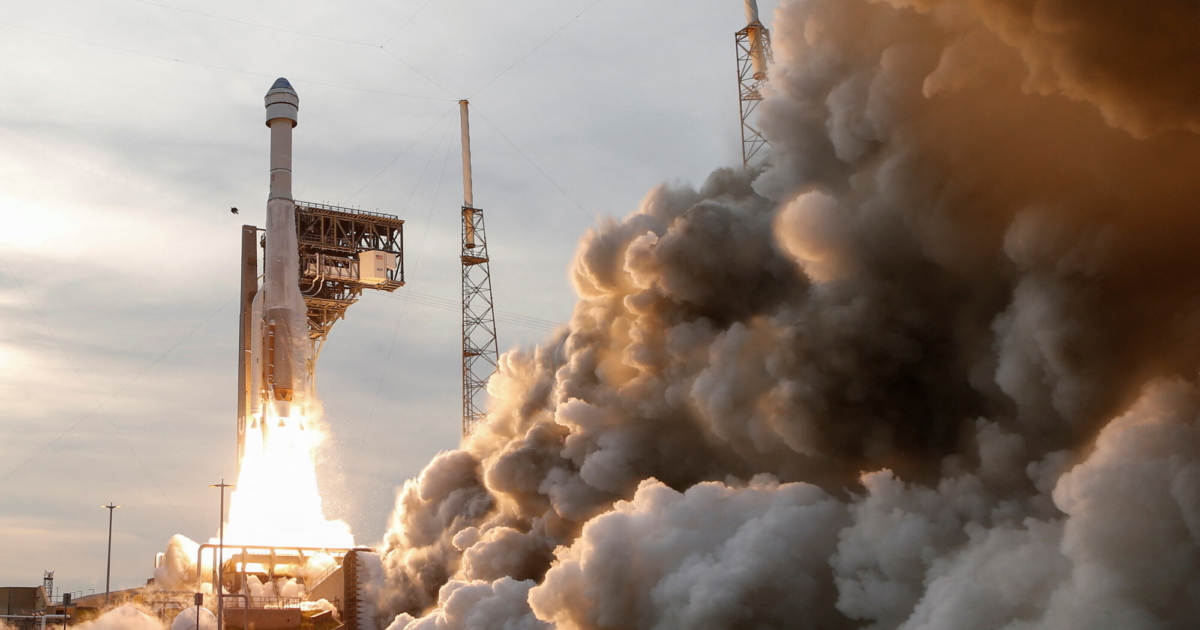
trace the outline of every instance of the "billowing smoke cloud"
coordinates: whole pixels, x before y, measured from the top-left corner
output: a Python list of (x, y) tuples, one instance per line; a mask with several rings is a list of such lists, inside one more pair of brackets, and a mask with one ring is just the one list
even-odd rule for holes
[[(81, 630), (164, 630), (163, 624), (155, 617), (133, 605), (126, 604), (106, 611), (94, 620), (86, 621), (76, 626)], [(215, 628), (215, 620), (208, 628)], [(192, 629), (196, 627), (193, 622)]]
[(490, 386), (497, 406), (461, 450), (441, 455), (402, 491), (374, 586), (378, 626), (394, 629), (804, 628), (893, 630), (1191, 628), (1200, 616), (1200, 310), (1200, 86), (1200, 6), (1169, 0), (1132, 3), (1085, 0), (810, 0), (785, 3), (773, 24), (776, 59), (762, 121), (773, 145), (771, 164), (754, 173), (717, 170), (701, 188), (659, 187), (626, 219), (602, 223), (583, 240), (572, 274), (580, 298), (570, 325), (544, 346), (508, 353)]

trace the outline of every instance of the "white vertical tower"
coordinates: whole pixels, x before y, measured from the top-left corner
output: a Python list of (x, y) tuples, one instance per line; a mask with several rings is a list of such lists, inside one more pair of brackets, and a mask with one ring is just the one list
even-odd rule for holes
[(769, 30), (760, 22), (756, 0), (744, 0), (747, 26), (735, 34), (737, 56), (743, 167), (749, 168), (759, 162), (769, 144), (753, 120), (753, 116), (762, 99), (761, 87), (767, 80), (767, 68), (772, 59)]
[(498, 350), (483, 211), (474, 206), (469, 127), (468, 100), (460, 100), (464, 197), (462, 212), (462, 247), (461, 251), (462, 273), (462, 348), (463, 408), (462, 430), (464, 437), (487, 415), (480, 399), (492, 374), (496, 371)]

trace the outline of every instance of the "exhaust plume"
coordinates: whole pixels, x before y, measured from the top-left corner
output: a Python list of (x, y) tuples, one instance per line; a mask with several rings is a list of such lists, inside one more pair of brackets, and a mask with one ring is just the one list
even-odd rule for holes
[(659, 187), (627, 218), (602, 222), (583, 239), (571, 274), (580, 299), (568, 327), (540, 347), (508, 352), (490, 386), (496, 407), (458, 451), (442, 454), (400, 493), (373, 591), (379, 628), (868, 628), (872, 630), (1189, 628), (1200, 615), (1200, 393), (1195, 380), (1200, 356), (1200, 177), (1200, 83), (1200, 9), (1172, 0), (1131, 3), (1074, 0), (804, 0), (783, 4), (772, 25), (777, 57), (761, 122), (774, 148), (770, 165), (754, 174), (718, 169), (701, 188)]

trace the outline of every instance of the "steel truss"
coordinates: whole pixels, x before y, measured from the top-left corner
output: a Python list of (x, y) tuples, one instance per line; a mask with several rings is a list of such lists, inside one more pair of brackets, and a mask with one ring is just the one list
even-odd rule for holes
[(754, 62), (755, 56), (761, 54), (768, 63), (774, 63), (770, 40), (770, 31), (760, 22), (756, 21), (736, 33), (735, 38), (737, 54), (743, 166), (749, 168), (769, 144), (752, 119), (754, 114), (762, 100), (761, 89), (767, 80), (766, 73), (755, 73)]
[[(403, 220), (391, 215), (314, 203), (296, 201), (296, 219), (300, 266), (300, 288), (306, 302), (309, 334), (314, 350), (314, 364), (334, 324), (344, 316), (347, 308), (356, 302), (364, 289), (380, 290), (391, 292), (405, 284), (403, 256)], [(367, 284), (359, 280), (359, 252), (381, 251), (396, 255), (396, 269), (387, 271), (387, 280), (379, 284)], [(309, 365), (310, 377), (315, 366)]]
[(480, 399), (488, 381), (497, 368), (498, 347), (483, 213), (481, 209), (464, 206), (462, 228), (462, 279), (463, 301), (462, 323), (463, 397), (463, 436), (467, 435), (487, 414)]

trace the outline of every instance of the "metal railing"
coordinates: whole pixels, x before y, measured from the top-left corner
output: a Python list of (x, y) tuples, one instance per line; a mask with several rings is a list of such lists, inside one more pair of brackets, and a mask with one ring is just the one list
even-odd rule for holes
[(62, 620), (65, 624), (66, 620), (70, 619), (72, 615), (54, 614), (44, 614), (40, 615), (0, 615), (0, 619), (35, 620), (40, 620), (39, 630), (46, 630), (46, 620)]
[(341, 568), (341, 564), (334, 564), (321, 573), (315, 578), (311, 580), (311, 585), (309, 580), (306, 580), (306, 587), (314, 587), (320, 584), (331, 575), (339, 569)]
[(294, 201), (295, 206), (300, 207), (343, 213), (368, 216), (390, 220), (400, 220), (397, 216), (379, 212), (330, 205), (328, 204), (299, 201)]
[(302, 600), (298, 597), (257, 596), (241, 596), (246, 601), (236, 600), (224, 603), (226, 608), (251, 608), (274, 609), (299, 608)]

